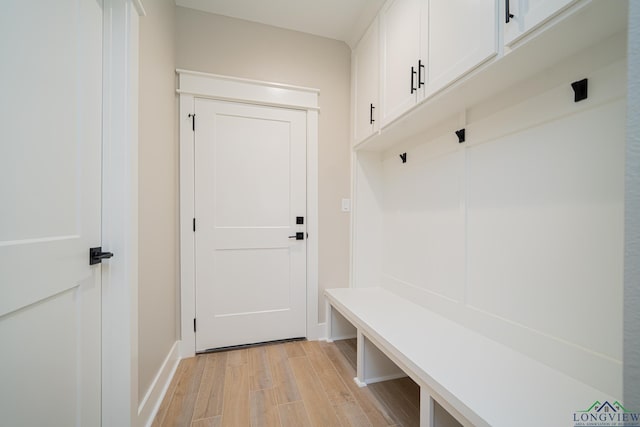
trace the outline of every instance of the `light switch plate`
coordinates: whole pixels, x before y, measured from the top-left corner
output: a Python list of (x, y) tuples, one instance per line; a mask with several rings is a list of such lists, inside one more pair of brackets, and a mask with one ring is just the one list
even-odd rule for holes
[(342, 199), (341, 208), (342, 212), (350, 212), (351, 210), (351, 203), (350, 199)]

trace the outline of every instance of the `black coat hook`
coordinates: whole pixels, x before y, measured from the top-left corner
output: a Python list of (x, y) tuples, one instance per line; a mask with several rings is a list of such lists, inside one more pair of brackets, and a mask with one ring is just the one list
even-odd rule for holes
[(399, 155), (400, 159), (401, 157), (402, 163), (406, 163), (407, 159), (407, 154), (406, 152)]
[(587, 78), (571, 83), (572, 88), (574, 91), (574, 102), (578, 102), (587, 98), (588, 96), (588, 80)]
[(455, 131), (455, 135), (456, 134), (458, 138), (458, 142), (461, 143), (465, 142), (465, 128)]

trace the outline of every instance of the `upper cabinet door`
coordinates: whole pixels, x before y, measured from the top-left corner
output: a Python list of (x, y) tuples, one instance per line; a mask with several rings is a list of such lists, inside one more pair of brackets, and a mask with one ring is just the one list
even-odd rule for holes
[(496, 21), (498, 14), (498, 1), (479, 0), (429, 0), (428, 51), (429, 57), (427, 62), (428, 76), (427, 92), (426, 96), (433, 94), (475, 67), (496, 55), (498, 51), (497, 25)]
[(379, 74), (380, 69), (379, 54), (379, 23), (377, 17), (360, 41), (353, 53), (352, 65), (353, 69), (354, 123), (353, 129), (354, 133), (354, 145), (372, 135), (379, 127)]
[[(421, 58), (421, 25), (423, 9), (423, 4), (427, 0), (389, 0), (382, 9), (379, 15), (382, 36), (381, 43), (382, 66), (381, 70), (382, 90), (382, 126), (390, 122), (416, 104), (418, 92), (418, 62)], [(412, 75), (412, 66), (415, 73)]]
[[(508, 9), (503, 12), (502, 16), (505, 27), (504, 34), (505, 45), (510, 46), (522, 37), (573, 3), (579, 0), (505, 0)], [(507, 23), (507, 12), (514, 16), (510, 17)]]

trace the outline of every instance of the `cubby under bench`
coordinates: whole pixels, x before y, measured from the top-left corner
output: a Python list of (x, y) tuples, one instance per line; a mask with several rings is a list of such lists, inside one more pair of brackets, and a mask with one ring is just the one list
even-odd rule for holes
[(574, 413), (584, 409), (585, 404), (604, 399), (614, 402), (613, 398), (596, 389), (574, 379), (531, 358), (382, 288), (330, 288), (324, 292), (328, 302), (327, 331), (329, 341), (357, 337), (357, 377), (353, 379), (361, 386), (402, 376), (409, 376), (420, 386), (420, 427), (432, 427), (449, 426), (453, 420), (440, 420), (434, 409), (434, 400), (463, 426), (525, 427), (530, 426), (575, 426)]

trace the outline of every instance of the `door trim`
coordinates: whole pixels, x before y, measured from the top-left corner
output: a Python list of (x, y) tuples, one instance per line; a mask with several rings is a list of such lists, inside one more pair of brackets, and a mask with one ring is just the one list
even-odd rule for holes
[(138, 424), (138, 213), (137, 205), (138, 193), (138, 73), (139, 17), (146, 15), (141, 0), (103, 0), (103, 84), (102, 177), (102, 247), (115, 253), (114, 258), (102, 266), (102, 426), (132, 426)]
[(276, 106), (306, 111), (307, 115), (307, 230), (310, 238), (306, 240), (307, 248), (307, 297), (306, 301), (307, 331), (307, 339), (317, 339), (323, 337), (323, 327), (318, 320), (318, 166), (318, 102), (319, 90), (299, 87), (184, 70), (176, 70), (178, 77), (179, 113), (180, 169), (180, 215), (181, 337), (180, 354), (182, 358), (195, 355), (195, 334), (193, 328), (193, 320), (195, 316), (195, 238), (193, 230), (194, 206), (194, 134), (190, 115), (194, 114), (194, 98), (199, 97), (261, 105)]

